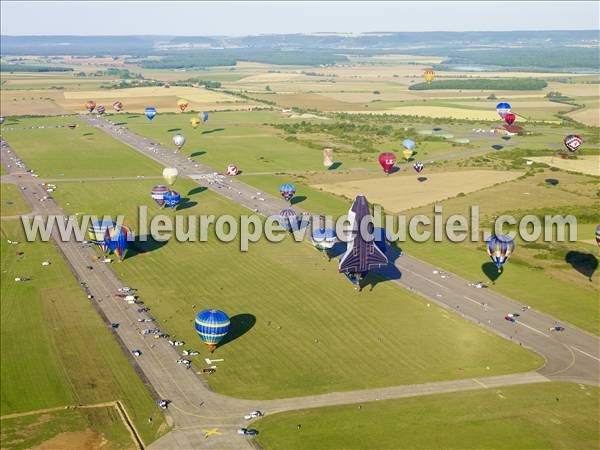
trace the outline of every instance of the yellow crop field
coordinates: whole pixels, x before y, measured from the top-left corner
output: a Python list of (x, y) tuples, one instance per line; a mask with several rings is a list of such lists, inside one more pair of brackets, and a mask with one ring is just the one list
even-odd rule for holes
[(381, 177), (324, 184), (313, 185), (313, 187), (351, 198), (362, 192), (370, 202), (380, 204), (388, 211), (396, 212), (426, 205), (449, 198), (454, 197), (460, 193), (470, 193), (496, 184), (514, 180), (523, 174), (522, 172), (482, 170), (472, 170), (468, 171), (446, 172), (427, 174), (427, 181), (421, 183), (413, 176), (390, 175)]
[(593, 126), (600, 126), (600, 108), (597, 106), (593, 107), (588, 107), (574, 112), (568, 115), (573, 119), (586, 125)]
[(591, 175), (600, 176), (600, 155), (589, 155), (587, 156), (579, 156), (577, 160), (564, 159), (557, 157), (535, 157), (527, 158), (534, 161), (547, 164), (554, 167), (574, 172), (578, 172)]
[[(451, 118), (469, 120), (475, 120), (498, 121), (498, 113), (494, 110), (473, 110), (458, 108), (435, 106), (406, 106), (404, 107), (397, 107), (386, 110), (379, 110), (361, 111), (361, 113), (378, 114), (405, 115), (412, 115), (437, 118)], [(356, 111), (343, 111), (349, 113), (356, 113)]]

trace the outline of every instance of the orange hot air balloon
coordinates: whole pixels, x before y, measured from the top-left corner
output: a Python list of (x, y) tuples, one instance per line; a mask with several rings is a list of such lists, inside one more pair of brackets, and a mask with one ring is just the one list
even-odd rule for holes
[(177, 105), (181, 112), (184, 112), (187, 108), (189, 104), (190, 103), (186, 100), (184, 99), (180, 99), (177, 101)]
[(91, 114), (96, 107), (96, 103), (94, 100), (90, 100), (85, 103), (85, 107)]
[(434, 79), (435, 77), (435, 73), (433, 69), (426, 69), (423, 75), (427, 83), (431, 83)]

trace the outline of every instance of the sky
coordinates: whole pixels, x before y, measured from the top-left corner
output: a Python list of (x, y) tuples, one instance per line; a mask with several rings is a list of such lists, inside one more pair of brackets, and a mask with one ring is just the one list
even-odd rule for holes
[(141, 1), (124, 2), (110, 1), (106, 2), (74, 1), (65, 2), (45, 1), (34, 2), (1, 0), (1, 35), (112, 35), (141, 34), (209, 36), (214, 35), (238, 36), (243, 35), (322, 32), (411, 31), (487, 31), (599, 29), (600, 2), (550, 1), (485, 2), (481, 1), (453, 2), (449, 1), (433, 2), (347, 2), (343, 1), (321, 2), (293, 1), (267, 2), (163, 2)]

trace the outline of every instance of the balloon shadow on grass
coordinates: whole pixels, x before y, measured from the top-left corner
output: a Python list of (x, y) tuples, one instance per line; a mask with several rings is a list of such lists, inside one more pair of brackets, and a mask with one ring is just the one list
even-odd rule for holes
[(503, 149), (504, 147), (505, 146), (498, 144), (494, 144), (496, 145), (492, 145), (491, 148), (493, 148), (493, 149), (498, 151), (499, 150)]
[(423, 176), (421, 176), (417, 178), (418, 181), (422, 183), (428, 180), (428, 178)]
[(393, 166), (389, 171), (388, 173), (391, 174), (395, 173), (400, 171), (400, 167), (396, 166)]
[(92, 132), (88, 132), (86, 133), (85, 133), (81, 136), (91, 136), (95, 134)]
[(167, 132), (172, 132), (181, 131), (181, 128), (170, 128), (172, 129), (168, 129)]
[(221, 347), (239, 338), (245, 334), (254, 327), (256, 322), (256, 318), (253, 314), (245, 313), (235, 315), (230, 318), (230, 325), (228, 333), (224, 336), (222, 340), (218, 343), (217, 348)]
[(127, 125), (127, 122), (115, 122), (114, 125), (116, 126), (120, 126)]
[(201, 156), (207, 153), (204, 151), (195, 151), (197, 152), (193, 152), (190, 156), (191, 157)]
[(207, 190), (207, 188), (203, 186), (198, 186), (194, 188), (193, 188), (189, 191), (187, 195), (193, 195), (201, 193)]
[(176, 211), (180, 211), (191, 208), (199, 204), (195, 201), (191, 201), (188, 197), (184, 197), (180, 199), (180, 203), (176, 206)]
[(326, 169), (332, 171), (338, 169), (342, 164), (341, 162), (335, 162), (330, 166)]
[(577, 251), (569, 251), (565, 257), (565, 261), (569, 264), (578, 272), (585, 276), (591, 281), (594, 273), (598, 267), (598, 262), (597, 258), (593, 255), (589, 253), (584, 253)]
[(202, 131), (201, 135), (202, 134), (204, 135), (206, 134), (210, 134), (226, 130), (223, 128), (216, 128), (214, 129)]
[(500, 138), (506, 141), (510, 140), (512, 138), (509, 136), (503, 136)]
[(499, 278), (502, 273), (493, 262), (487, 262), (483, 264), (482, 263), (481, 269), (482, 267), (482, 271), (490, 281), (494, 284), (495, 284), (496, 280)]
[(168, 241), (157, 241), (150, 235), (143, 235), (145, 236), (140, 236), (134, 241), (130, 243), (125, 259), (129, 258), (134, 257), (139, 254), (148, 253), (157, 250), (166, 245)]
[(559, 184), (559, 180), (551, 178), (547, 178), (549, 179), (545, 179), (545, 183), (551, 186), (555, 186)]
[(306, 200), (307, 198), (306, 196), (300, 195), (301, 196), (296, 196), (291, 199), (290, 204), (293, 205), (300, 203)]

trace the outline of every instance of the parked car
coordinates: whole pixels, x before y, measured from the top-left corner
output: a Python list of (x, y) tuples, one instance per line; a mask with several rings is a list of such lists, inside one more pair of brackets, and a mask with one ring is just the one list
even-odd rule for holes
[(258, 410), (254, 411), (253, 411), (248, 414), (247, 414), (243, 417), (247, 420), (249, 420), (264, 416), (264, 413)]
[(257, 435), (259, 434), (258, 430), (254, 429), (253, 429), (242, 428), (238, 429), (237, 433), (243, 435)]

